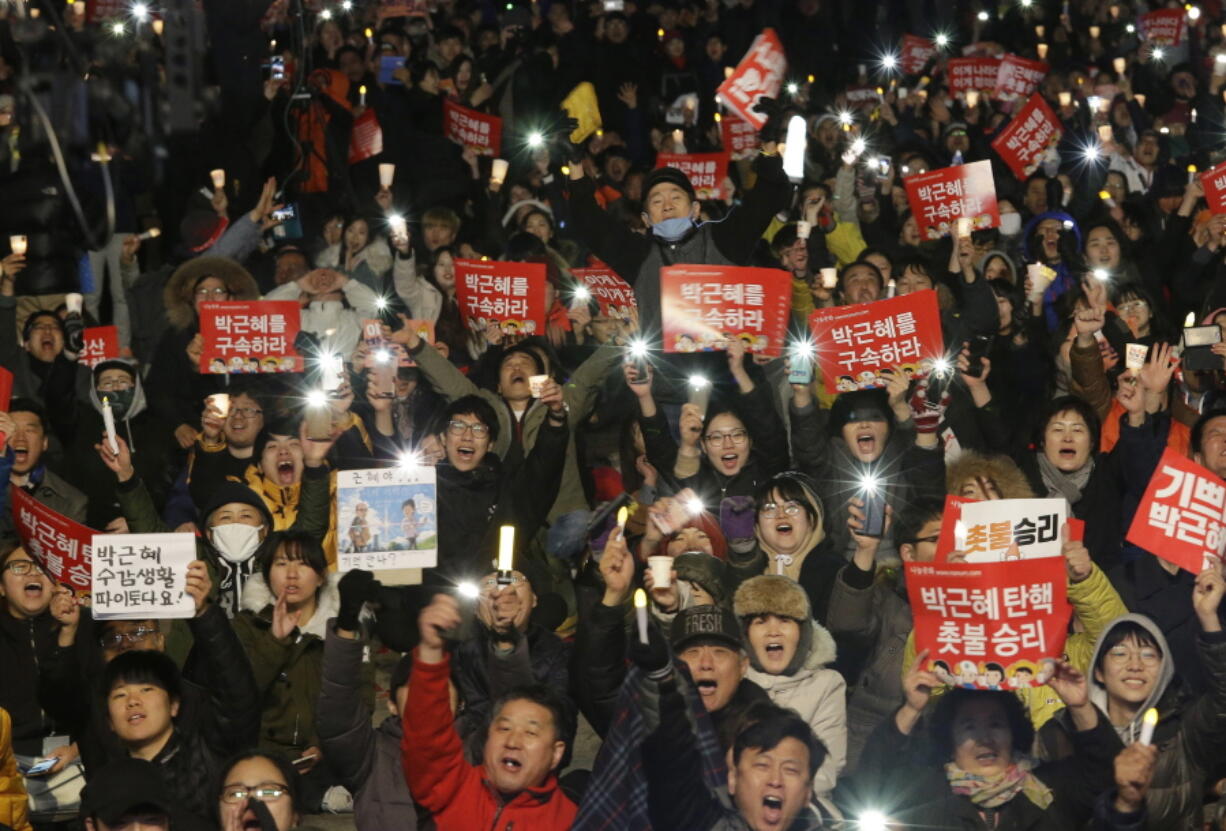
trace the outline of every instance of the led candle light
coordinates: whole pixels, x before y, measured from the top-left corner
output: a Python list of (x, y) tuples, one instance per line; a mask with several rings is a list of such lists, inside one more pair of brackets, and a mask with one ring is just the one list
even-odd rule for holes
[(226, 178), (224, 169), (215, 169), (210, 171), (210, 177), (215, 191), (216, 190), (220, 190), (224, 188)]
[(108, 444), (112, 453), (117, 455), (119, 451), (115, 427), (114, 415), (107, 396), (103, 396), (103, 402), (102, 412), (107, 439)]
[(1140, 107), (1144, 108), (1146, 100), (1146, 95), (1142, 93), (1135, 93), (1134, 98)]
[(366, 95), (367, 89), (365, 85), (361, 85), (359, 88), (359, 106), (364, 107), (366, 106)]
[(28, 248), (28, 240), (26, 235), (10, 235), (10, 245), (11, 253), (17, 255), (26, 255)]
[(805, 119), (801, 116), (797, 115), (791, 118), (788, 123), (783, 151), (783, 168), (790, 181), (794, 183), (800, 182), (803, 178), (804, 172), (804, 162), (807, 149), (807, 132)]
[(958, 238), (966, 238), (971, 235), (972, 227), (972, 219), (969, 217), (958, 217), (956, 224), (956, 232)]
[(151, 228), (137, 235), (139, 240), (144, 241), (156, 238), (161, 235), (161, 228)]
[(157, 18), (152, 21), (151, 26), (152, 30), (156, 36), (161, 37), (164, 30), (164, 20)]
[(1193, 164), (1189, 164), (1186, 169), (1187, 173), (1187, 183), (1192, 184), (1196, 179), (1198, 168)]
[(511, 574), (513, 570), (513, 553), (515, 533), (515, 527), (511, 525), (502, 525), (500, 529), (500, 538), (497, 562), (498, 580), (499, 584), (510, 584)]
[(682, 129), (674, 129), (672, 133), (672, 138), (674, 146), (673, 152), (683, 154), (687, 152), (684, 142), (684, 135)]
[(1035, 26), (1036, 37), (1040, 39), (1044, 38), (1045, 32), (1045, 26), (1041, 24)]
[(1113, 127), (1109, 124), (1101, 124), (1097, 129), (1099, 140), (1104, 143), (1109, 142), (1113, 140)]
[(824, 289), (831, 290), (837, 287), (838, 281), (837, 269), (832, 267), (825, 267), (820, 269), (821, 282)]
[(1151, 707), (1144, 713), (1142, 727), (1139, 739), (1139, 743), (1145, 745), (1152, 745), (1154, 731), (1159, 719), (1159, 714), (1156, 708)]
[(645, 591), (641, 588), (637, 588), (634, 593), (634, 604), (640, 643), (646, 645), (648, 641), (647, 598)]
[(622, 506), (617, 513), (617, 525), (619, 533), (619, 536), (624, 535), (624, 528), (629, 516), (629, 510), (626, 506)]

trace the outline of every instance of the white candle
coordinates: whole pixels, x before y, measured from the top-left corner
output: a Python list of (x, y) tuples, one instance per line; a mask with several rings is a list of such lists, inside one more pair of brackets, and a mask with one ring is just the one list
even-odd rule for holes
[(108, 443), (112, 453), (118, 455), (119, 450), (116, 436), (114, 416), (108, 398), (104, 395), (102, 412)]
[(1139, 743), (1145, 745), (1152, 745), (1154, 731), (1159, 719), (1159, 715), (1157, 709), (1151, 707), (1144, 713), (1142, 727), (1139, 739)]
[(640, 642), (645, 645), (649, 643), (648, 634), (647, 605), (647, 597), (645, 591), (641, 588), (637, 588), (634, 594), (634, 604), (639, 635)]
[(220, 190), (224, 188), (225, 184), (225, 173), (224, 169), (215, 169), (210, 171), (210, 175), (214, 189), (215, 190)]
[(624, 530), (629, 514), (629, 510), (625, 505), (618, 509), (617, 518), (617, 524), (619, 535), (624, 535)]
[(24, 235), (10, 235), (10, 246), (12, 254), (21, 255), (25, 255), (28, 248), (28, 238)]
[(138, 239), (143, 241), (153, 239), (159, 237), (161, 234), (161, 229), (155, 227), (147, 230), (138, 235)]
[(365, 85), (361, 85), (359, 88), (359, 106), (364, 107), (366, 106), (366, 93), (367, 89)]
[(515, 527), (512, 525), (503, 525), (500, 529), (500, 538), (499, 551), (497, 561), (497, 569), (500, 573), (505, 572), (511, 572), (513, 569), (513, 552), (515, 532)]

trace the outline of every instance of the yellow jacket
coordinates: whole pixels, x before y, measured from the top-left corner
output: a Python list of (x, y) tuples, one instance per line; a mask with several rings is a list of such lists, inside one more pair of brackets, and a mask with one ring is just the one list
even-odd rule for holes
[[(1105, 574), (1095, 564), (1086, 580), (1068, 586), (1068, 599), (1074, 610), (1074, 617), (1081, 625), (1081, 630), (1068, 636), (1065, 647), (1065, 659), (1081, 672), (1089, 674), (1095, 643), (1110, 622), (1121, 615), (1127, 614), (1128, 610)], [(1033, 725), (1036, 731), (1065, 705), (1050, 686), (1044, 685), (1015, 691), (1026, 707)], [(904, 653), (903, 676), (914, 662), (916, 653), (913, 630), (908, 637)], [(938, 688), (933, 691), (933, 696), (942, 694), (946, 688)]]
[[(273, 531), (284, 531), (292, 527), (297, 518), (300, 484), (283, 487), (268, 479), (256, 463), (247, 467), (245, 484), (261, 497), (273, 518)], [(337, 545), (334, 518), (330, 518), (328, 531), (321, 543), (330, 569), (335, 569), (337, 557)], [(332, 504), (335, 504), (336, 492), (336, 483), (334, 475), (330, 482), (330, 495)]]
[(18, 771), (11, 743), (11, 718), (7, 711), (0, 707), (0, 824), (8, 825), (16, 831), (32, 831), (32, 827), (28, 819), (28, 798), (22, 778)]

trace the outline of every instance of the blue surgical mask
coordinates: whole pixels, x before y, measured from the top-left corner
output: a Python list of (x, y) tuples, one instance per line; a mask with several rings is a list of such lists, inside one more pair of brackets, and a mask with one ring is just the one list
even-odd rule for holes
[(653, 235), (667, 242), (676, 242), (685, 236), (696, 224), (688, 216), (661, 220), (651, 226)]

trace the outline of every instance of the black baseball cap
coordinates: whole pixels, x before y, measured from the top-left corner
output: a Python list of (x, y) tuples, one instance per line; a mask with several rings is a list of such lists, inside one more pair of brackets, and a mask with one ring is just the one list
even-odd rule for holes
[(690, 646), (708, 643), (723, 645), (738, 651), (743, 649), (742, 632), (735, 615), (729, 610), (719, 606), (709, 605), (702, 605), (683, 610), (675, 617), (672, 625), (670, 641), (675, 653), (680, 653)]
[(132, 758), (122, 758), (111, 762), (94, 773), (81, 792), (80, 818), (97, 818), (109, 825), (117, 825), (124, 817), (139, 812), (160, 813), (171, 817), (173, 800), (159, 766), (147, 760)]
[(643, 183), (642, 190), (644, 205), (648, 200), (652, 189), (658, 185), (667, 183), (675, 185), (687, 193), (691, 200), (696, 200), (696, 193), (692, 183), (686, 174), (678, 168), (666, 166), (652, 170), (646, 177)]

